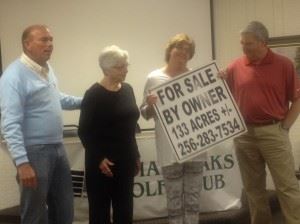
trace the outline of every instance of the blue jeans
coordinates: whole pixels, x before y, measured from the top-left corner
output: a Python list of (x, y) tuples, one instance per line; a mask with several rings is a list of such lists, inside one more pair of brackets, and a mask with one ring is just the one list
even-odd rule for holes
[(69, 164), (68, 162), (63, 144), (50, 144), (48, 145), (37, 145), (26, 147), (28, 157), (31, 165), (35, 171), (37, 176), (38, 186), (36, 189), (28, 188), (20, 186), (21, 194), (21, 224), (72, 224), (73, 218), (73, 197), (72, 182)]

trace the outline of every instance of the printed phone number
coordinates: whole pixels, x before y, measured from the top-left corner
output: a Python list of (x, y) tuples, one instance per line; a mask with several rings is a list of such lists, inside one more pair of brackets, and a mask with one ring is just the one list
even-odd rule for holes
[(193, 152), (193, 151), (197, 151), (199, 148), (203, 148), (220, 140), (232, 135), (232, 134), (237, 132), (241, 130), (241, 127), (236, 118), (235, 118), (231, 121), (227, 121), (221, 124), (214, 127), (214, 131), (213, 129), (209, 129), (206, 131), (196, 135), (196, 141), (194, 138), (190, 138), (181, 142), (180, 141), (177, 145), (180, 151), (181, 156), (185, 156)]

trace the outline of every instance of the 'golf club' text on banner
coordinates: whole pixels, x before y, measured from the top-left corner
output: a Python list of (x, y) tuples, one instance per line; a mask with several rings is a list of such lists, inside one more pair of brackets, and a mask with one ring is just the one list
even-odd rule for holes
[(207, 65), (185, 73), (163, 84), (153, 88), (150, 92), (156, 94), (158, 99), (154, 106), (159, 119), (173, 149), (178, 162), (182, 162), (195, 156), (207, 150), (211, 147), (228, 139), (246, 132), (246, 127), (238, 108), (234, 101), (229, 89), (224, 80), (218, 77), (218, 68), (214, 62)]

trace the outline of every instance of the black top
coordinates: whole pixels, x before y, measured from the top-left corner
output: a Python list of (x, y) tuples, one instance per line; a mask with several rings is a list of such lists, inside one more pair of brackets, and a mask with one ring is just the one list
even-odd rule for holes
[(139, 115), (139, 111), (135, 99), (132, 87), (126, 83), (122, 83), (122, 86), (120, 90), (116, 92), (108, 90), (96, 82), (85, 93), (81, 106), (81, 110), (78, 133), (83, 145), (86, 150), (86, 156), (93, 160), (102, 161), (105, 157), (112, 161), (137, 159), (139, 155), (138, 149), (135, 137), (135, 131)]

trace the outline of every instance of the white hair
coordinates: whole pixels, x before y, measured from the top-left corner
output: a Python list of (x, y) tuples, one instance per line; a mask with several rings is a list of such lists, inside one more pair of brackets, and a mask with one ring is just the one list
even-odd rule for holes
[(265, 25), (258, 21), (252, 21), (240, 32), (242, 34), (251, 33), (255, 35), (258, 39), (266, 43), (267, 43), (269, 38), (269, 34), (267, 28), (266, 29)]
[(108, 46), (103, 49), (99, 57), (99, 65), (103, 71), (111, 68), (116, 65), (120, 62), (126, 61), (127, 62), (129, 57), (128, 53), (126, 50), (122, 50), (122, 49), (115, 45), (110, 45), (112, 46)]

